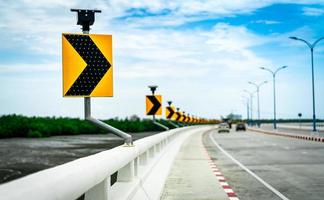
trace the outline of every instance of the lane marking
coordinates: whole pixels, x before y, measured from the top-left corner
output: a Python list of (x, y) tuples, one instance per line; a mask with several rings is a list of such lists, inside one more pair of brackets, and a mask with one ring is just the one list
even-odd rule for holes
[(250, 170), (237, 160), (221, 147), (215, 140), (212, 136), (212, 134), (209, 134), (209, 136), (211, 140), (219, 150), (220, 150), (235, 163), (252, 176), (256, 179), (271, 191), (277, 195), (277, 196), (283, 200), (289, 200), (289, 199), (265, 181)]
[(239, 199), (236, 194), (231, 187), (230, 187), (225, 178), (222, 174), (221, 172), (217, 167), (217, 166), (212, 159), (209, 154), (204, 144), (203, 143), (202, 136), (201, 138), (201, 145), (202, 145), (210, 167), (218, 181), (218, 182), (223, 189), (227, 196), (229, 200), (239, 200)]

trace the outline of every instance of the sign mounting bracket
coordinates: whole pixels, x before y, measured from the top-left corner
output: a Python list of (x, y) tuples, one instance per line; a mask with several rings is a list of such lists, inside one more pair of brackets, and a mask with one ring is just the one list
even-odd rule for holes
[[(125, 144), (128, 146), (133, 146), (133, 139), (131, 135), (124, 132), (105, 123), (91, 116), (91, 98), (89, 97), (84, 97), (84, 108), (85, 120), (89, 121), (90, 122), (100, 128), (108, 131), (124, 139)], [(95, 18), (95, 13), (101, 13), (101, 10), (95, 10), (75, 9), (71, 9), (72, 12), (77, 12), (77, 25), (81, 25), (83, 34), (89, 34), (90, 28), (90, 26), (94, 24)]]

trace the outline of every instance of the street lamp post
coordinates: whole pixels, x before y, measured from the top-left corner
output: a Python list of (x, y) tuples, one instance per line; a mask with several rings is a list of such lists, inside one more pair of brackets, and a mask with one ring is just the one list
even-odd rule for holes
[(247, 124), (249, 121), (249, 101), (248, 97), (244, 96), (242, 96), (244, 105), (246, 105), (247, 117)]
[(253, 94), (256, 92), (250, 92), (246, 90), (243, 91), (246, 92), (248, 95), (249, 93), (250, 99), (250, 112), (251, 110), (250, 115), (250, 120), (252, 124), (253, 118)]
[(260, 129), (260, 101), (259, 94), (259, 90), (262, 85), (267, 83), (267, 81), (264, 81), (262, 82), (258, 84), (257, 84), (253, 82), (247, 82), (250, 84), (255, 86), (257, 90), (256, 89), (257, 95), (258, 111), (258, 126)]
[(314, 49), (317, 43), (322, 40), (324, 39), (324, 37), (322, 37), (318, 39), (312, 44), (303, 39), (302, 39), (295, 37), (289, 37), (290, 39), (297, 40), (303, 42), (310, 48), (311, 54), (311, 59), (312, 77), (312, 93), (313, 111), (313, 131), (315, 132), (317, 130), (316, 125), (315, 102), (315, 94), (314, 77), (314, 66), (313, 55)]
[(283, 67), (279, 67), (277, 70), (273, 71), (267, 68), (263, 67), (262, 67), (259, 69), (265, 70), (271, 73), (273, 78), (273, 105), (274, 111), (273, 128), (276, 129), (277, 129), (276, 116), (276, 81), (275, 83), (276, 74), (281, 70), (287, 68), (287, 66), (281, 66)]

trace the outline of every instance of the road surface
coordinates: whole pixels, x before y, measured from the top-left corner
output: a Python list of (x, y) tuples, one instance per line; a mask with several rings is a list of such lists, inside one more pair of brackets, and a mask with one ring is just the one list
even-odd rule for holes
[[(233, 131), (229, 134), (219, 134), (215, 131), (211, 131), (204, 134), (203, 140), (212, 158), (221, 170), (229, 183), (233, 188), (240, 200), (274, 200), (278, 199), (301, 200), (324, 200), (324, 144), (310, 141), (274, 136), (251, 132), (237, 132)], [(237, 163), (228, 157), (230, 156), (241, 164), (243, 168)], [(261, 184), (262, 180), (267, 186)], [(250, 170), (249, 174), (245, 169)]]

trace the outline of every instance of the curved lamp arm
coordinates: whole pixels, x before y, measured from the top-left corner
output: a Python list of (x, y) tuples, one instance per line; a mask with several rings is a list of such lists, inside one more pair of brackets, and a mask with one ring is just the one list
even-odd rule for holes
[(274, 77), (275, 73), (271, 70), (269, 69), (264, 67), (260, 67), (260, 69), (270, 72)]
[(289, 66), (283, 66), (279, 68), (273, 73), (275, 74), (281, 70), (287, 68)]
[(315, 47), (317, 43), (324, 39), (324, 37), (322, 37), (320, 38), (314, 42), (312, 46), (313, 46), (313, 49)]
[(310, 49), (313, 49), (313, 45), (308, 42), (305, 40), (300, 38), (294, 37), (288, 37), (291, 39), (301, 41), (305, 43)]

